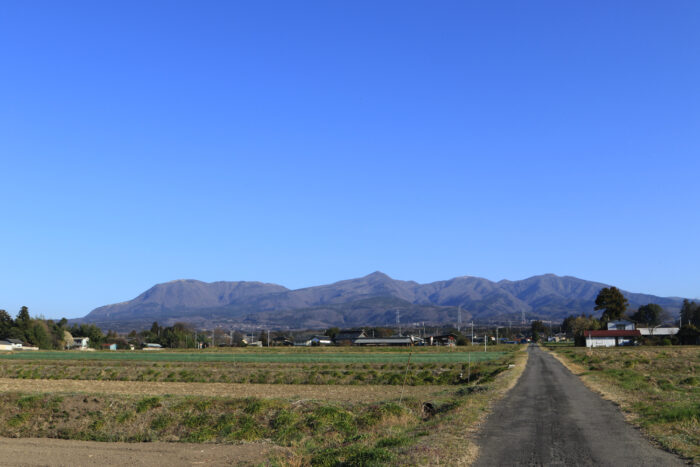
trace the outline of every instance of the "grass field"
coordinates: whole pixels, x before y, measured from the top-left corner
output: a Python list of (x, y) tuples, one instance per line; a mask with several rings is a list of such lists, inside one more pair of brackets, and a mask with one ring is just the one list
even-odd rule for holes
[(587, 349), (583, 348), (551, 348), (559, 357), (591, 387), (618, 404), (632, 422), (641, 427), (646, 434), (665, 448), (686, 457), (696, 463), (700, 463), (700, 347), (627, 347)]
[[(461, 351), (445, 349), (379, 349), (355, 351), (348, 349), (244, 349), (238, 351), (186, 352), (30, 352), (0, 356), (0, 437), (43, 437), (105, 441), (157, 441), (215, 443), (235, 443), (268, 440), (283, 448), (286, 456), (259, 461), (290, 465), (372, 465), (416, 463), (462, 463), (474, 456), (474, 447), (464, 436), (487, 411), (490, 403), (522, 370), (526, 356), (516, 345), (493, 352)], [(516, 364), (516, 369), (508, 370), (508, 364)]]

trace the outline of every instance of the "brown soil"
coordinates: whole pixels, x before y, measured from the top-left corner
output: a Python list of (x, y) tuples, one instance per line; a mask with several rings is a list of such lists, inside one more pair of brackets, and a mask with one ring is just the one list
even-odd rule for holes
[(168, 443), (159, 442), (147, 443), (105, 443), (85, 441), (27, 438), (16, 439), (0, 438), (0, 457), (3, 466), (13, 467), (38, 466), (142, 466), (192, 466), (196, 465), (217, 466), (240, 465), (258, 465), (265, 462), (269, 455), (279, 455), (282, 459), (288, 455), (285, 449), (264, 442), (248, 443), (235, 445)]
[[(0, 392), (63, 393), (114, 394), (139, 395), (162, 395), (166, 394), (231, 397), (252, 397), (279, 398), (293, 400), (310, 399), (314, 400), (371, 401), (398, 399), (401, 393), (401, 386), (373, 385), (312, 385), (256, 384), (202, 383), (140, 382), (130, 381), (41, 380), (1, 378), (0, 383)], [(404, 397), (425, 398), (444, 391), (446, 387), (426, 386), (407, 386), (404, 391)]]

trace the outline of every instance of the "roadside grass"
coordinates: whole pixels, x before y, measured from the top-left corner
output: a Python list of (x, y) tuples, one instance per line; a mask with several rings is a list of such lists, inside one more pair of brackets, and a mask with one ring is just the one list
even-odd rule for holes
[(700, 372), (700, 347), (694, 346), (676, 347), (629, 347), (607, 348), (551, 348), (574, 373), (579, 374), (587, 385), (619, 405), (631, 422), (642, 428), (646, 435), (664, 448), (691, 460), (695, 463), (700, 463), (700, 383), (698, 376)]
[[(477, 447), (464, 437), (487, 412), (490, 405), (521, 372), (527, 352), (510, 352), (501, 354), (495, 359), (472, 364), (469, 385), (465, 379), (440, 379), (446, 364), (432, 361), (409, 369), (408, 377), (435, 378), (436, 391), (431, 392), (428, 400), (414, 396), (400, 397), (398, 387), (383, 400), (330, 401), (322, 399), (272, 398), (258, 397), (222, 397), (169, 395), (151, 396), (56, 393), (4, 393), (0, 401), (0, 437), (45, 437), (83, 440), (140, 442), (151, 441), (214, 443), (237, 443), (267, 440), (284, 448), (284, 453), (268, 461), (274, 465), (393, 465), (437, 463), (458, 464), (474, 460)], [(360, 374), (374, 380), (398, 372), (393, 362), (378, 364), (326, 363), (312, 368), (317, 374), (326, 371), (354, 377)], [(170, 368), (155, 367), (139, 369), (139, 374), (148, 375), (182, 372), (173, 362)], [(91, 368), (77, 376), (95, 378), (101, 375), (129, 376), (104, 366), (98, 374)], [(257, 366), (254, 372), (269, 379), (275, 373)], [(449, 371), (463, 371), (461, 364)], [(508, 369), (508, 365), (514, 363), (516, 369)]]

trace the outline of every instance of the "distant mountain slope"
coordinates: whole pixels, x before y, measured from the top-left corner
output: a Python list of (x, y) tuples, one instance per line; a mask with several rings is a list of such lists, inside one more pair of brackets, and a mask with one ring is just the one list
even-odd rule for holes
[[(130, 301), (99, 307), (77, 321), (95, 323), (102, 327), (121, 331), (144, 328), (154, 321), (168, 325), (180, 320), (204, 328), (223, 326), (268, 326), (280, 328), (307, 328), (311, 327), (385, 325), (395, 323), (395, 311), (400, 311), (402, 322), (424, 322), (432, 324), (454, 323), (457, 319), (457, 309), (461, 306), (463, 321), (519, 321), (524, 314), (527, 319), (560, 320), (571, 314), (593, 313), (594, 301), (603, 284), (566, 276), (562, 277), (551, 274), (536, 276), (522, 280), (493, 282), (482, 278), (467, 276), (425, 284), (395, 280), (379, 271), (363, 277), (340, 281), (332, 284), (291, 290), (279, 285), (256, 282), (217, 282), (209, 283), (193, 280), (178, 280), (157, 285)], [(683, 299), (625, 292), (632, 309), (651, 302), (657, 303), (673, 314), (678, 313)]]

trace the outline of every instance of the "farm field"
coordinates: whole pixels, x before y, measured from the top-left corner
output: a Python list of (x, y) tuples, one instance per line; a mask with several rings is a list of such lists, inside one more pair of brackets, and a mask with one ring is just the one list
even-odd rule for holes
[(465, 361), (469, 353), (472, 360), (491, 360), (511, 350), (508, 346), (499, 346), (485, 353), (482, 346), (462, 347), (458, 350), (440, 351), (433, 348), (394, 349), (382, 348), (348, 348), (344, 351), (340, 348), (266, 348), (256, 349), (252, 348), (219, 350), (181, 351), (166, 350), (158, 351), (98, 351), (92, 352), (70, 351), (30, 351), (0, 352), (0, 360), (94, 360), (168, 362), (231, 362), (274, 363), (404, 363), (410, 353), (414, 362), (440, 363)]
[[(43, 393), (48, 392), (58, 394), (145, 395), (187, 395), (192, 396), (245, 398), (250, 397), (280, 398), (335, 401), (363, 401), (374, 402), (400, 397), (402, 390), (401, 386), (370, 385), (282, 384), (194, 383), (168, 382), (114, 381), (75, 380), (35, 380), (0, 378), (0, 392)], [(445, 391), (445, 387), (440, 385), (422, 385), (420, 386), (408, 386), (403, 389), (404, 396), (429, 400), (438, 396)]]
[(269, 440), (253, 464), (269, 462), (285, 465), (365, 465), (443, 462), (460, 463), (473, 457), (475, 448), (464, 436), (487, 412), (491, 402), (516, 380), (528, 355), (518, 346), (508, 346), (495, 352), (458, 349), (360, 349), (243, 349), (235, 351), (187, 352), (30, 352), (0, 356), (0, 436), (12, 438), (56, 438), (82, 441), (200, 443), (238, 447)]
[(626, 347), (593, 349), (566, 347), (550, 348), (561, 361), (582, 378), (587, 385), (619, 405), (630, 421), (641, 428), (647, 436), (668, 450), (679, 454), (700, 464), (700, 347), (692, 346), (676, 347)]
[[(420, 351), (413, 353), (407, 351), (381, 352), (311, 352), (307, 349), (295, 352), (265, 349), (265, 351), (205, 352), (22, 352), (0, 355), (0, 378), (39, 379), (62, 379), (127, 381), (283, 384), (336, 384), (347, 385), (366, 384), (411, 385), (434, 384), (438, 385), (463, 383), (463, 379), (478, 378), (482, 367), (480, 363), (502, 358), (508, 352)], [(405, 370), (410, 355), (412, 368), (419, 370), (407, 374)]]

